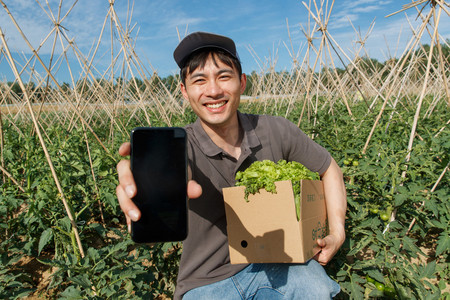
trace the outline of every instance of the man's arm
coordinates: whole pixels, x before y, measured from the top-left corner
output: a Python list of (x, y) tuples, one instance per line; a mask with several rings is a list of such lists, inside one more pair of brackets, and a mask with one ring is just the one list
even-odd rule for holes
[(322, 239), (318, 239), (317, 244), (323, 249), (314, 258), (322, 265), (326, 265), (334, 256), (345, 241), (345, 219), (347, 204), (345, 185), (343, 179), (343, 175), (341, 170), (333, 158), (329, 167), (321, 176), (323, 184), (326, 201), (327, 213), (330, 231), (329, 235)]

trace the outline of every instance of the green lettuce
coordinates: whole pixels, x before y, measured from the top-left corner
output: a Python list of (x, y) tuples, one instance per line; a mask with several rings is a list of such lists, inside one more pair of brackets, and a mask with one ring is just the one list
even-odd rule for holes
[(320, 179), (318, 172), (312, 172), (300, 163), (294, 161), (288, 162), (284, 160), (279, 160), (276, 164), (275, 162), (268, 160), (254, 162), (244, 171), (237, 172), (236, 177), (236, 186), (245, 186), (245, 200), (248, 201), (248, 196), (251, 194), (256, 194), (260, 189), (264, 189), (269, 192), (276, 193), (275, 181), (280, 181), (291, 180), (292, 184), (296, 208), (297, 217), (298, 221), (300, 217), (300, 180), (305, 179), (312, 180), (316, 180)]

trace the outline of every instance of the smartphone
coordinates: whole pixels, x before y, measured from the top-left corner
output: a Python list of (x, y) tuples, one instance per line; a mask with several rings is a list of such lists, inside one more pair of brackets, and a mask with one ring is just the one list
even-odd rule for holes
[(186, 131), (182, 128), (176, 127), (139, 127), (131, 130), (131, 152), (130, 163), (137, 190), (136, 196), (132, 199), (141, 212), (140, 220), (131, 223), (131, 238), (138, 243), (146, 243), (180, 241), (184, 240), (187, 236), (188, 231), (187, 224), (187, 141)]

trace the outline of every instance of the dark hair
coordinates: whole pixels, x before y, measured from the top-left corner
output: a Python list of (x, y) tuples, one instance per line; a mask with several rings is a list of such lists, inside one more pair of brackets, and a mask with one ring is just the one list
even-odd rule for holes
[(183, 84), (185, 84), (186, 75), (190, 74), (199, 67), (202, 68), (204, 67), (209, 56), (211, 55), (213, 62), (217, 67), (217, 59), (228, 66), (232, 68), (236, 68), (240, 77), (242, 74), (242, 69), (240, 61), (225, 51), (215, 48), (203, 48), (194, 52), (187, 58), (186, 62), (183, 67), (180, 71), (180, 77)]

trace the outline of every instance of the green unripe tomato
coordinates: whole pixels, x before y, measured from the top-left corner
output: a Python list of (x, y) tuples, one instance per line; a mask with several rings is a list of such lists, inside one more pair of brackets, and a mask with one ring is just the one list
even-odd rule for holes
[(355, 161), (352, 162), (353, 166), (358, 166), (359, 164), (359, 162), (355, 160)]
[(366, 275), (366, 281), (370, 283), (374, 283), (375, 285), (375, 280), (368, 275)]
[(346, 159), (344, 161), (344, 165), (349, 165), (350, 163), (350, 161)]
[(384, 289), (384, 294), (390, 298), (394, 298), (397, 294), (394, 288), (393, 288), (389, 286), (385, 286)]
[(380, 213), (380, 219), (384, 221), (388, 221), (390, 217), (390, 215), (386, 212), (384, 211)]
[(385, 285), (384, 284), (379, 282), (375, 282), (376, 289), (383, 292), (385, 288)]
[(376, 207), (374, 207), (370, 209), (371, 213), (376, 214), (380, 213), (379, 212), (379, 209)]

